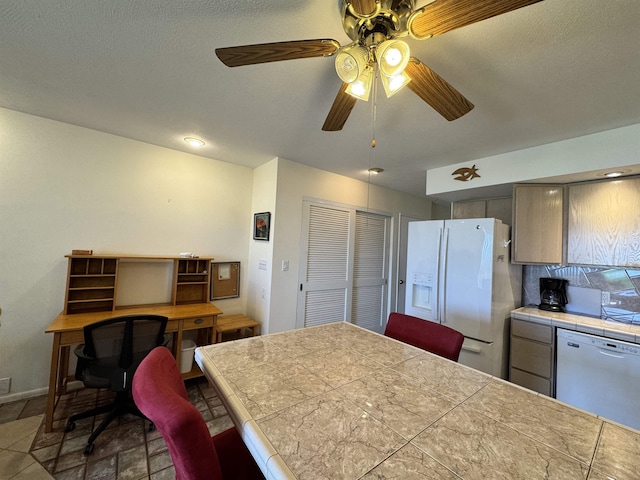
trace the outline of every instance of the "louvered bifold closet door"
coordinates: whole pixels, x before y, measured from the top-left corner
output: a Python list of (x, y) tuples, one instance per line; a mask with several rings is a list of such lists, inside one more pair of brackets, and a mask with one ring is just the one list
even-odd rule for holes
[(348, 209), (305, 203), (307, 210), (304, 220), (303, 230), (307, 235), (301, 258), (306, 259), (302, 266), (298, 304), (297, 327), (304, 327), (345, 320), (349, 311), (348, 294), (351, 282), (349, 263), (351, 213)]
[(387, 269), (386, 246), (388, 242), (388, 217), (376, 214), (358, 211), (356, 215), (356, 223), (353, 276), (352, 305), (351, 321), (359, 326), (382, 333), (386, 308), (387, 286), (386, 275)]

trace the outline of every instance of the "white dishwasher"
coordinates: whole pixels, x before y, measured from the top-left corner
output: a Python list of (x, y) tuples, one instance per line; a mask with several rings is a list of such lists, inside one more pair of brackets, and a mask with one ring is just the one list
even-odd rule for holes
[(579, 332), (557, 329), (557, 353), (556, 396), (558, 400), (640, 430), (640, 345)]

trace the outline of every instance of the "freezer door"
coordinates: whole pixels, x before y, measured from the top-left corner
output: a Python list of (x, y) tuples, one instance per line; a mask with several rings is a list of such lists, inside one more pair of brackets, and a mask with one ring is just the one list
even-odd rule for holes
[(407, 250), (407, 265), (405, 307), (405, 313), (430, 321), (439, 322), (438, 311), (438, 285), (439, 253), (441, 242), (441, 237), (444, 221), (418, 221), (408, 223)]
[(506, 347), (501, 339), (491, 343), (487, 343), (465, 338), (460, 354), (459, 363), (497, 377), (507, 379), (507, 365), (504, 361)]
[(442, 323), (461, 332), (467, 337), (487, 342), (493, 341), (495, 335), (492, 314), (493, 262), (494, 235), (496, 219), (466, 219), (446, 221), (444, 227), (441, 279), (443, 286), (441, 294), (441, 313)]

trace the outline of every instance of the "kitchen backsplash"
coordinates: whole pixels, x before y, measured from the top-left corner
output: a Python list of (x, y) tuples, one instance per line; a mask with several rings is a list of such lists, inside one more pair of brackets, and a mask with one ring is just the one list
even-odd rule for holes
[(568, 280), (569, 285), (580, 287), (598, 289), (602, 291), (602, 299), (601, 318), (628, 323), (640, 323), (640, 270), (636, 270), (606, 267), (584, 267), (570, 266), (564, 267), (548, 265), (526, 265), (523, 269), (523, 305), (540, 304), (539, 278), (544, 277), (560, 278)]

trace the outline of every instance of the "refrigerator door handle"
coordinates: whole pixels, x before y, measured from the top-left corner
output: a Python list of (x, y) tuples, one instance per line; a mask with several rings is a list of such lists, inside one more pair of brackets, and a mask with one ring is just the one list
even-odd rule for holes
[[(441, 275), (438, 275), (439, 281), (439, 307), (438, 311), (440, 316), (439, 323), (446, 324), (446, 290), (447, 280), (446, 276), (447, 272), (448, 250), (449, 228), (444, 228), (444, 242), (442, 251), (443, 263)], [(438, 265), (438, 269), (440, 270), (440, 265)]]
[(436, 261), (435, 278), (436, 278), (435, 287), (436, 285), (435, 292), (435, 321), (439, 323), (441, 322), (440, 301), (439, 301), (441, 281), (440, 283), (440, 264), (441, 248), (443, 232), (443, 228), (440, 226), (438, 234), (436, 245), (436, 253), (435, 257)]
[(468, 352), (476, 354), (480, 354), (482, 353), (482, 349), (476, 346), (471, 346), (463, 344), (462, 349)]

